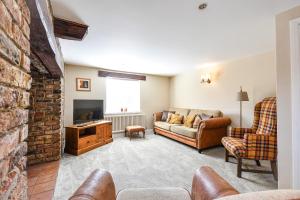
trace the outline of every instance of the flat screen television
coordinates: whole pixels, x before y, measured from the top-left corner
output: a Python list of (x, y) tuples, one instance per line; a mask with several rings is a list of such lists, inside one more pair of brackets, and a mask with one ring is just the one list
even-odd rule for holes
[(79, 124), (94, 121), (100, 120), (104, 118), (103, 109), (103, 100), (74, 100), (73, 105), (73, 123), (75, 124)]

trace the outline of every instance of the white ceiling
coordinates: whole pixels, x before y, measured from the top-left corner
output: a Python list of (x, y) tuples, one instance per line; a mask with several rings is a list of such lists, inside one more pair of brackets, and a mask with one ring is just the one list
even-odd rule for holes
[(187, 69), (224, 61), (246, 56), (253, 55), (269, 51), (275, 49), (275, 15), (283, 11), (300, 4), (300, 0), (206, 0), (208, 7), (203, 12), (197, 9), (202, 0), (51, 0), (55, 16), (84, 23), (89, 25), (89, 33), (83, 41), (60, 40), (64, 57), (66, 63), (80, 65), (105, 68), (114, 70), (165, 75), (175, 75)]

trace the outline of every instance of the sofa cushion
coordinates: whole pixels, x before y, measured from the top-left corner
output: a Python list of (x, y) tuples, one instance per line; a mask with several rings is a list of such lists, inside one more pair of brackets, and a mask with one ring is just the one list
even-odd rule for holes
[(171, 118), (172, 114), (176, 113), (174, 112), (169, 112), (168, 114), (167, 121), (165, 122), (169, 122)]
[(213, 118), (217, 117), (221, 117), (222, 115), (221, 111), (217, 110), (209, 110), (195, 109), (191, 109), (189, 113), (189, 115), (205, 114), (211, 116), (215, 117)]
[(223, 137), (221, 141), (224, 147), (233, 155), (239, 157), (244, 157), (246, 153), (246, 148), (243, 142), (243, 139), (230, 137)]
[(171, 131), (178, 134), (191, 138), (194, 138), (192, 139), (196, 138), (197, 129), (189, 128), (184, 126), (172, 125), (170, 128)]
[(187, 128), (192, 128), (193, 127), (193, 123), (195, 119), (195, 115), (188, 115), (185, 120), (184, 122), (184, 126), (189, 127)]
[(134, 188), (132, 189), (125, 189), (120, 191), (117, 196), (117, 200), (192, 200), (188, 191), (182, 188)]
[(163, 110), (162, 115), (161, 121), (163, 121), (166, 122), (164, 121), (168, 122), (168, 118), (170, 115), (175, 113), (175, 111), (164, 111)]
[(178, 114), (172, 114), (170, 119), (168, 123), (173, 124), (182, 124), (183, 120), (183, 116)]
[(253, 192), (235, 195), (219, 198), (217, 199), (220, 200), (251, 200), (255, 199), (266, 200), (274, 200), (293, 199), (300, 199), (300, 190), (268, 190), (270, 191)]
[(170, 132), (170, 126), (172, 125), (166, 122), (158, 121), (156, 121), (155, 123), (154, 121), (154, 126), (162, 129), (169, 130)]
[(195, 119), (194, 120), (192, 128), (197, 129), (199, 128), (200, 123), (202, 120), (200, 115), (196, 115)]

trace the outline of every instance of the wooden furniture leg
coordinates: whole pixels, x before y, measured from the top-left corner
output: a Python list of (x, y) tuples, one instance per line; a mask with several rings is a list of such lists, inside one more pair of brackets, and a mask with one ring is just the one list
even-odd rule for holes
[(271, 165), (272, 172), (275, 180), (278, 181), (278, 172), (277, 165), (277, 161), (270, 161)]
[(240, 179), (241, 178), (242, 170), (242, 159), (241, 158), (237, 158), (238, 163), (237, 168), (237, 175)]
[(145, 138), (145, 131), (143, 131), (143, 138)]
[(261, 161), (257, 160), (256, 161), (257, 166), (261, 166), (260, 162)]
[(228, 162), (229, 160), (229, 153), (225, 148), (225, 162)]

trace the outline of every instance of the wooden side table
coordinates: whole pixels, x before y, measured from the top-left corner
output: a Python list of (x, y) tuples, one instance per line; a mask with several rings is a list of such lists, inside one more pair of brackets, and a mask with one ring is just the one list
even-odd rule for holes
[(137, 125), (132, 125), (134, 126), (127, 126), (125, 130), (125, 137), (126, 137), (128, 133), (129, 135), (130, 141), (131, 139), (133, 134), (136, 133), (142, 132), (143, 134), (143, 138), (145, 138), (145, 128), (141, 126)]

